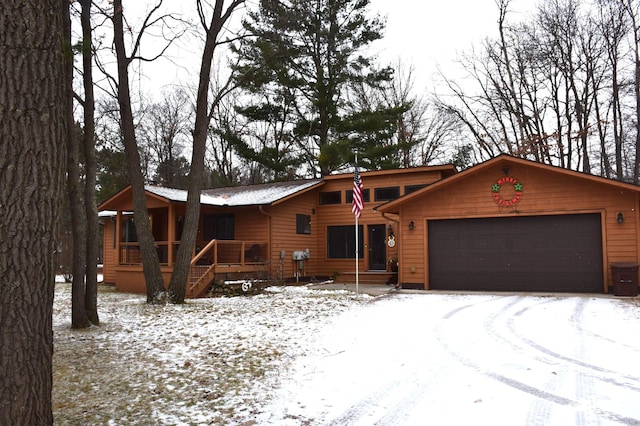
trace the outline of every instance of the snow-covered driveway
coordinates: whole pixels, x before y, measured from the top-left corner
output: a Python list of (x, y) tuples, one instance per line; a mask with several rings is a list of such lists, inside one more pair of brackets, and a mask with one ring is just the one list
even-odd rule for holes
[(399, 295), (378, 300), (335, 317), (313, 343), (310, 354), (294, 361), (290, 372), (284, 377), (275, 398), (255, 418), (256, 424), (415, 425), (431, 424), (438, 425), (486, 424), (497, 425), (574, 425), (640, 424), (640, 308), (637, 301), (603, 296), (468, 295), (431, 293), (423, 295)]

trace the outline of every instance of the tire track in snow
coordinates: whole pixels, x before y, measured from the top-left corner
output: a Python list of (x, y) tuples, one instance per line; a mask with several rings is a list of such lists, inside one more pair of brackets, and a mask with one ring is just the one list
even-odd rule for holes
[[(368, 393), (366, 397), (362, 398), (337, 417), (326, 423), (337, 426), (356, 423), (366, 419), (368, 423), (378, 425), (396, 425), (402, 417), (420, 402), (423, 396), (420, 383), (415, 380), (421, 370), (415, 367), (408, 369), (402, 376), (378, 386), (373, 392)], [(439, 370), (435, 372), (430, 371), (429, 382), (438, 382), (444, 375), (444, 371)], [(382, 414), (376, 414), (376, 411), (383, 411)]]
[[(568, 356), (561, 354), (542, 345), (517, 331), (514, 323), (516, 319), (541, 304), (528, 306), (516, 312), (508, 321), (508, 327), (515, 337), (516, 337), (529, 346), (546, 355), (569, 364), (578, 366), (588, 370), (594, 371), (598, 373), (607, 374), (621, 377), (635, 383), (640, 382), (640, 377), (618, 372), (607, 368), (602, 367)], [(634, 385), (630, 383), (621, 383), (614, 379), (601, 376), (593, 376), (596, 378), (614, 385), (636, 391), (640, 391), (640, 387)], [(578, 328), (580, 326), (576, 326), (578, 333), (584, 335)], [(558, 299), (544, 302), (545, 303), (552, 303)]]
[[(498, 331), (496, 324), (500, 318), (508, 314), (509, 309), (526, 299), (521, 296), (513, 296), (513, 300), (505, 306), (495, 311), (484, 321), (484, 328), (493, 339), (500, 342), (515, 351), (520, 356), (525, 357), (525, 361), (531, 361), (530, 353), (525, 350), (521, 345), (515, 344), (513, 339), (509, 339), (505, 334)], [(546, 426), (549, 422), (553, 407), (553, 403), (546, 399), (540, 398), (536, 398), (527, 414), (526, 424), (533, 426)], [(548, 392), (554, 392), (558, 389), (562, 382), (561, 377), (556, 374), (551, 374), (549, 379), (545, 382), (544, 387)], [(548, 365), (547, 359), (536, 358), (535, 360)], [(524, 368), (531, 370), (528, 366), (521, 362), (519, 363)]]
[[(640, 421), (620, 414), (610, 412), (599, 408), (595, 388), (595, 381), (604, 382), (631, 392), (640, 392), (640, 387), (634, 384), (638, 382), (639, 378), (621, 373), (580, 360), (575, 357), (587, 353), (585, 345), (586, 335), (611, 343), (615, 343), (610, 339), (605, 338), (595, 333), (591, 333), (582, 326), (585, 308), (590, 299), (579, 297), (569, 321), (575, 331), (570, 334), (576, 336), (576, 342), (572, 349), (575, 355), (569, 356), (563, 355), (544, 346), (525, 336), (516, 330), (515, 321), (525, 313), (544, 304), (557, 302), (561, 299), (553, 299), (525, 307), (514, 314), (508, 321), (508, 326), (513, 335), (529, 346), (546, 355), (565, 364), (575, 375), (575, 398), (586, 408), (577, 412), (576, 424), (592, 424), (595, 416), (630, 425), (639, 425)], [(622, 377), (630, 382), (622, 383), (614, 377)]]
[[(553, 390), (543, 389), (529, 385), (520, 381), (486, 369), (462, 354), (454, 350), (447, 342), (444, 331), (444, 322), (440, 322), (436, 327), (436, 335), (438, 340), (444, 349), (455, 359), (463, 365), (472, 369), (483, 375), (513, 388), (549, 402), (563, 406), (574, 407), (583, 406), (579, 401), (556, 394)], [(598, 367), (570, 358), (562, 356), (537, 344), (529, 339), (525, 338), (514, 331), (512, 326), (513, 315), (507, 320), (507, 324), (511, 324), (510, 330), (528, 344), (533, 343), (535, 348), (555, 358), (561, 359), (566, 362), (571, 362), (575, 361), (577, 365), (583, 364), (587, 367)], [(601, 417), (624, 424), (631, 425), (639, 425), (640, 421), (629, 417), (597, 408), (598, 407), (590, 407), (595, 414)], [(442, 317), (443, 320), (450, 319), (464, 311), (477, 306), (479, 304), (475, 303), (457, 308), (449, 312)], [(517, 312), (514, 316), (519, 316), (531, 308), (527, 307)], [(547, 408), (541, 408), (543, 417), (546, 416)]]
[[(423, 368), (414, 367), (409, 369), (400, 377), (379, 386), (365, 397), (359, 400), (340, 415), (325, 423), (335, 426), (341, 426), (347, 424), (353, 424), (365, 420), (370, 424), (374, 424), (379, 426), (399, 424), (408, 412), (422, 401), (424, 394), (421, 388), (421, 381), (416, 380)], [(429, 370), (428, 381), (435, 384), (445, 377), (446, 370)], [(388, 407), (380, 417), (374, 417), (374, 410), (385, 405)], [(480, 301), (476, 303), (485, 303), (488, 301)]]

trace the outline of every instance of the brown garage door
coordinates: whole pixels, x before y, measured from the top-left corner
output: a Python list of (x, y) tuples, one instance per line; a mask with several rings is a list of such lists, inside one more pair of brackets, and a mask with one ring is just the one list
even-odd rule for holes
[(568, 215), (511, 217), (503, 218), (456, 219), (428, 221), (429, 241), (428, 245), (429, 279), (430, 288), (448, 290), (560, 292), (578, 292), (603, 293), (601, 222), (599, 214), (573, 214)]

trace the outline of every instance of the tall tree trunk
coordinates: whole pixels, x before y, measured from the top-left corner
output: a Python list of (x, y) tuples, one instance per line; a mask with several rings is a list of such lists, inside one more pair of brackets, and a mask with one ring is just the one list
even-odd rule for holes
[(65, 140), (64, 65), (62, 7), (68, 7), (68, 1), (52, 0), (23, 0), (0, 8), (0, 56), (3, 62), (0, 75), (0, 194), (0, 425), (50, 425), (54, 423), (51, 405), (53, 340), (52, 313), (55, 279), (56, 228), (60, 215), (66, 157)]
[(147, 290), (147, 303), (153, 304), (164, 303), (165, 299), (164, 286), (160, 265), (147, 209), (144, 177), (142, 173), (131, 104), (128, 76), (128, 67), (131, 61), (126, 55), (124, 41), (123, 14), (122, 0), (114, 0), (114, 13), (113, 17), (114, 33), (114, 43), (117, 57), (118, 79), (118, 101), (120, 109), (122, 132), (132, 188), (135, 224), (137, 233)]
[(636, 106), (635, 104), (635, 114), (636, 124), (635, 153), (633, 163), (633, 183), (637, 185), (640, 181), (640, 28), (637, 27), (634, 19), (634, 35), (635, 41), (634, 45), (635, 65), (634, 82)]
[(69, 211), (71, 219), (73, 241), (72, 284), (72, 304), (71, 321), (73, 329), (85, 328), (90, 326), (85, 307), (85, 272), (86, 254), (85, 250), (86, 244), (86, 219), (84, 214), (80, 176), (79, 146), (73, 112), (73, 57), (71, 49), (71, 24), (68, 6), (64, 11), (65, 45), (68, 53), (65, 57), (65, 104), (66, 108), (65, 115), (67, 122), (67, 188), (69, 200)]
[(632, 177), (634, 185), (640, 183), (640, 95), (640, 25), (638, 22), (638, 12), (637, 3), (632, 0), (620, 0), (621, 5), (627, 13), (630, 20), (634, 42), (632, 47), (634, 55), (634, 87), (635, 109), (635, 129), (636, 133), (635, 142), (635, 150), (633, 162), (633, 175)]
[(96, 201), (96, 179), (97, 171), (95, 133), (95, 101), (93, 87), (92, 61), (93, 57), (92, 46), (91, 8), (92, 0), (80, 0), (82, 9), (81, 13), (82, 39), (83, 84), (85, 96), (83, 108), (84, 114), (84, 122), (83, 143), (85, 163), (85, 178), (84, 201), (86, 220), (86, 282), (85, 305), (87, 317), (92, 324), (99, 325), (99, 318), (97, 308), (97, 263), (99, 255), (98, 234), (98, 215)]
[[(188, 179), (188, 192), (185, 217), (185, 223), (168, 290), (169, 301), (176, 304), (183, 303), (186, 295), (186, 285), (189, 272), (192, 251), (195, 246), (200, 213), (200, 196), (204, 174), (204, 159), (206, 148), (207, 133), (211, 118), (209, 111), (209, 100), (208, 96), (212, 62), (219, 34), (232, 13), (245, 0), (234, 0), (223, 13), (224, 0), (216, 0), (211, 20), (209, 26), (205, 28), (206, 38), (202, 57), (196, 103), (196, 117), (193, 135), (193, 146), (191, 167)], [(219, 101), (221, 97), (217, 97), (214, 103)]]

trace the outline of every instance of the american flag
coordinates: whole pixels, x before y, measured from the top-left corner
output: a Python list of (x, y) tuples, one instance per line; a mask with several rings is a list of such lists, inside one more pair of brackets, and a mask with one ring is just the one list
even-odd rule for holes
[(352, 211), (358, 219), (359, 218), (363, 209), (363, 197), (362, 193), (363, 185), (362, 179), (356, 166), (354, 173), (354, 185), (353, 190)]

